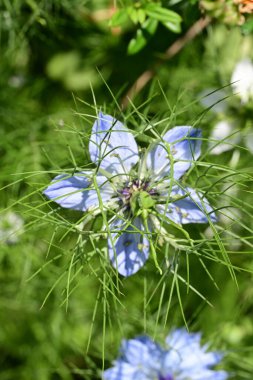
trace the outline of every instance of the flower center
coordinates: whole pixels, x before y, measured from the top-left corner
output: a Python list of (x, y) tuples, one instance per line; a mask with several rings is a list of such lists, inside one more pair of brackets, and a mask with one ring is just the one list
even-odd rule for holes
[(150, 181), (136, 179), (131, 182), (126, 183), (122, 190), (119, 191), (120, 197), (123, 205), (127, 207), (131, 210), (132, 214), (135, 214), (139, 210), (149, 209), (153, 207), (155, 203), (154, 195), (155, 196), (159, 195), (156, 189), (150, 187)]
[(170, 374), (163, 376), (165, 375), (161, 375), (159, 374), (158, 380), (174, 380), (173, 376)]

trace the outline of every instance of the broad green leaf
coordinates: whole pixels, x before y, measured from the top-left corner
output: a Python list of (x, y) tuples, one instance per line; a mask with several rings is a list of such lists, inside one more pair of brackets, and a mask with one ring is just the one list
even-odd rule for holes
[(129, 19), (129, 15), (128, 14), (125, 10), (126, 9), (120, 9), (113, 15), (109, 23), (110, 26), (112, 27), (116, 27), (123, 26), (128, 23)]
[(182, 19), (180, 15), (175, 12), (168, 9), (162, 7), (158, 4), (151, 3), (146, 5), (145, 9), (148, 16), (161, 22), (168, 22), (177, 23), (181, 22)]
[(128, 46), (128, 54), (131, 55), (138, 53), (141, 49), (145, 47), (147, 43), (151, 36), (155, 33), (158, 23), (158, 21), (149, 18), (144, 22), (143, 27), (138, 29), (136, 33), (136, 36), (132, 39), (131, 40)]

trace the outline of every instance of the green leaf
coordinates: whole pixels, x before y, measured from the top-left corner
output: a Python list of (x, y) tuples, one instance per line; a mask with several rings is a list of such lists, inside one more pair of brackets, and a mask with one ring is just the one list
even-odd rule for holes
[(147, 39), (144, 37), (143, 32), (141, 29), (138, 29), (136, 33), (136, 36), (130, 40), (127, 51), (129, 55), (131, 55), (135, 54), (141, 50), (146, 44), (147, 43)]
[(148, 41), (155, 32), (157, 28), (158, 22), (159, 21), (148, 18), (144, 23), (142, 27), (137, 30), (136, 35), (133, 39), (131, 39), (129, 44), (128, 47), (128, 54), (131, 55), (138, 53), (139, 51), (145, 47)]
[(166, 28), (175, 33), (180, 33), (181, 31), (181, 27), (180, 23), (164, 22), (161, 23), (166, 27)]
[(143, 23), (143, 28), (145, 32), (145, 35), (149, 38), (154, 34), (156, 30), (158, 25), (158, 21), (151, 18), (149, 18), (149, 20), (148, 18), (144, 24)]
[(135, 24), (137, 24), (139, 20), (138, 17), (138, 10), (136, 8), (132, 7), (128, 7), (127, 10), (127, 12), (130, 18), (133, 22)]
[(140, 24), (143, 24), (145, 21), (146, 17), (146, 13), (144, 9), (138, 9), (137, 12), (138, 16), (138, 20)]
[(176, 23), (180, 23), (182, 20), (181, 16), (177, 13), (168, 9), (162, 7), (158, 4), (151, 3), (146, 5), (145, 9), (148, 16), (159, 21), (163, 23), (166, 22)]
[(120, 9), (113, 15), (109, 23), (110, 26), (113, 27), (123, 26), (128, 23), (129, 19), (129, 16), (125, 9)]

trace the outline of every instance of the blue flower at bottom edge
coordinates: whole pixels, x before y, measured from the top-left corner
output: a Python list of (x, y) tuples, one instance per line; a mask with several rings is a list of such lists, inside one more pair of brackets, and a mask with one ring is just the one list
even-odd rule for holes
[(176, 329), (169, 334), (166, 339), (166, 349), (163, 348), (148, 337), (144, 336), (129, 340), (124, 340), (121, 345), (120, 356), (114, 363), (113, 367), (104, 371), (103, 376), (103, 380), (224, 380), (228, 379), (228, 373), (222, 370), (213, 370), (212, 368), (220, 362), (223, 356), (220, 352), (207, 352), (208, 345), (200, 346), (201, 333), (189, 333), (184, 329)]
[(151, 236), (154, 231), (158, 230), (160, 234), (166, 232), (163, 227), (164, 224), (206, 223), (210, 221), (215, 222), (216, 218), (213, 210), (202, 194), (190, 188), (180, 186), (178, 181), (200, 155), (201, 138), (201, 131), (188, 126), (177, 126), (168, 131), (161, 139), (154, 143), (139, 157), (138, 148), (133, 135), (123, 124), (109, 115), (105, 115), (100, 112), (93, 126), (89, 144), (89, 150), (91, 161), (97, 165), (97, 169), (80, 172), (73, 175), (63, 174), (56, 177), (44, 192), (47, 197), (63, 207), (81, 211), (87, 211), (95, 216), (102, 211), (112, 213), (108, 222), (110, 229), (108, 236), (108, 248), (109, 256), (113, 266), (124, 276), (129, 276), (135, 273), (143, 266), (149, 255), (150, 250), (154, 250)]

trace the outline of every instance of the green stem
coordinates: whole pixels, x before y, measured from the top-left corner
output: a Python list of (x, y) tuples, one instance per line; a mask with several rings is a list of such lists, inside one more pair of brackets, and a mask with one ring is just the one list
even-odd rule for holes
[[(159, 265), (157, 259), (156, 251), (152, 240), (151, 239), (149, 240), (151, 253), (156, 267), (161, 275), (162, 275), (162, 270)], [(142, 214), (142, 218), (145, 229), (147, 234), (149, 234), (149, 231), (147, 219), (147, 214), (148, 216), (147, 210), (143, 210)]]

